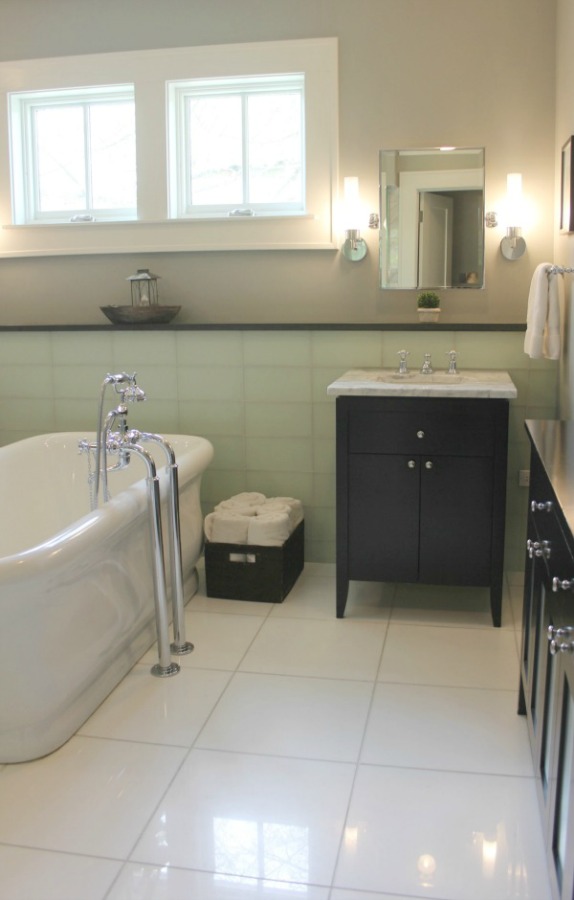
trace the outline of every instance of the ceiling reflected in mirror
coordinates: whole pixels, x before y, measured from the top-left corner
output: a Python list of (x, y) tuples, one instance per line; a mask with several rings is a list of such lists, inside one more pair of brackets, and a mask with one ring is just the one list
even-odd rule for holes
[(425, 289), (454, 288), (474, 290), (484, 287), (484, 148), (437, 148), (426, 149), (380, 150), (380, 288), (385, 289)]

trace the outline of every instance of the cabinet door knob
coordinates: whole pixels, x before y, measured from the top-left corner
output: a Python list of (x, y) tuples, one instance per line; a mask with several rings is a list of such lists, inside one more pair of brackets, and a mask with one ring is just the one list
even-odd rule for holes
[(555, 640), (551, 640), (549, 649), (552, 656), (555, 656), (557, 653), (572, 652), (574, 651), (574, 641), (565, 641), (559, 642)]
[(427, 460), (425, 463), (425, 468), (429, 470), (433, 468), (433, 462)]
[(417, 438), (422, 439), (424, 438), (425, 434), (426, 433), (422, 430), (418, 430), (420, 431), (417, 431)]
[(574, 586), (574, 580), (570, 580), (566, 579), (562, 580), (555, 576), (552, 580), (552, 588), (553, 592), (557, 592), (560, 590), (571, 590)]
[(533, 500), (530, 506), (532, 512), (543, 511), (550, 512), (553, 507), (552, 501), (546, 501), (540, 502)]
[(413, 469), (417, 466), (416, 465), (415, 461), (411, 459), (411, 460), (408, 461), (407, 465), (409, 469)]

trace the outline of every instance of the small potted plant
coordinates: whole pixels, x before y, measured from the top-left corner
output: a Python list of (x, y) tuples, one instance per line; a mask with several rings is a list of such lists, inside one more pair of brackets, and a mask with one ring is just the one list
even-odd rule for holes
[(433, 291), (423, 291), (418, 295), (417, 302), (417, 306), (419, 317), (419, 321), (424, 322), (434, 322), (438, 320), (440, 312), (440, 299), (437, 293)]

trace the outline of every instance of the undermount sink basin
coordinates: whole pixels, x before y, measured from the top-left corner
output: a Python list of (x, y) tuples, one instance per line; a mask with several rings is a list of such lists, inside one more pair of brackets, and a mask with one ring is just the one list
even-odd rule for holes
[(458, 373), (454, 374), (434, 372), (430, 374), (412, 373), (382, 372), (375, 377), (375, 380), (381, 382), (398, 382), (428, 384), (456, 384), (471, 380), (470, 378)]
[(505, 399), (514, 399), (517, 395), (517, 390), (508, 373), (500, 370), (462, 370), (453, 375), (444, 371), (436, 371), (431, 374), (423, 374), (415, 370), (404, 374), (399, 373), (396, 369), (355, 369), (347, 372), (327, 387), (327, 393), (332, 396), (347, 395), (412, 396), (455, 397), (489, 397)]

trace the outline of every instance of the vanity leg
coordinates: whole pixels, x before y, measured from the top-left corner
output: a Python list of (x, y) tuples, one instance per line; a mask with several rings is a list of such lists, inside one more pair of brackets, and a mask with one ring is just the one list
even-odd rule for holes
[(502, 581), (498, 582), (491, 585), (490, 594), (490, 599), (491, 611), (493, 626), (497, 627), (501, 627), (502, 601)]
[(336, 582), (336, 618), (344, 618), (348, 593), (349, 579), (338, 572), (337, 571)]
[(517, 713), (520, 715), (526, 715), (526, 705), (525, 694), (523, 684), (522, 677), (521, 675), (519, 682), (519, 687), (518, 704)]

